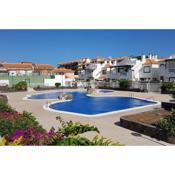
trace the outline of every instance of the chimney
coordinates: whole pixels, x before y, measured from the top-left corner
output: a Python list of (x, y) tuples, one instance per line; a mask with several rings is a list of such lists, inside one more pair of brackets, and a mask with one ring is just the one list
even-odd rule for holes
[(152, 54), (149, 54), (149, 59), (152, 59)]
[(154, 58), (157, 62), (158, 58), (158, 55), (154, 55)]
[(146, 60), (146, 55), (142, 55), (142, 61), (145, 62)]

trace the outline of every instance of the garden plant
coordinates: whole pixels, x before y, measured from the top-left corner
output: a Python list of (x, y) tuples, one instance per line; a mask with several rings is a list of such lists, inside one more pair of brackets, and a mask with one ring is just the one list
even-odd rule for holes
[(89, 139), (81, 135), (84, 133), (91, 131), (95, 132), (99, 135), (99, 131), (97, 127), (86, 124), (82, 124), (78, 122), (68, 121), (66, 122), (59, 116), (55, 118), (61, 123), (61, 127), (56, 128), (52, 128), (47, 132), (38, 122), (34, 116), (30, 113), (25, 111), (21, 113), (19, 113), (12, 108), (5, 102), (1, 102), (0, 105), (0, 145), (3, 146), (8, 145), (12, 146), (23, 145), (38, 145), (67, 146), (71, 145), (72, 146), (81, 146), (100, 145), (104, 146), (109, 145), (122, 145), (118, 143), (113, 143), (112, 141), (102, 137), (96, 136), (92, 139)]

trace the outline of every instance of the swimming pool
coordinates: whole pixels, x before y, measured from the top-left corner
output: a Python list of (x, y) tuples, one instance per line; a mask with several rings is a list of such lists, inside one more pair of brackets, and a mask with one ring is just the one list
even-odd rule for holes
[(107, 90), (103, 89), (105, 90), (99, 90), (99, 93), (110, 93), (115, 91), (112, 90)]
[(28, 97), (28, 99), (36, 100), (49, 99), (57, 99), (59, 95), (60, 96), (62, 94), (71, 94), (68, 92), (63, 92), (65, 93), (61, 92), (52, 92), (50, 93), (36, 94)]
[[(60, 102), (62, 103), (56, 102), (50, 103), (49, 106), (45, 105), (44, 108), (48, 110), (58, 112), (62, 112), (86, 116), (97, 116), (104, 115), (115, 112), (118, 112), (122, 110), (127, 110), (129, 109), (148, 106), (157, 104), (156, 103), (156, 102), (149, 101), (136, 98), (128, 97), (97, 97), (87, 96), (85, 93), (81, 92), (71, 92), (73, 98), (72, 101)], [(29, 99), (44, 99), (57, 98), (60, 92), (51, 92), (53, 93), (40, 94), (29, 97)]]

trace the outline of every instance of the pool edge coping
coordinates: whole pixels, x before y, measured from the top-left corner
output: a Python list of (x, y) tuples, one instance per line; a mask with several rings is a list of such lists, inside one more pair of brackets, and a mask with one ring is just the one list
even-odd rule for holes
[[(161, 102), (149, 99), (137, 97), (125, 96), (121, 96), (114, 94), (113, 95), (109, 94), (102, 95), (103, 93), (99, 94), (101, 95), (99, 96), (88, 94), (86, 94), (86, 96), (91, 97), (98, 97), (96, 98), (105, 97), (126, 97), (138, 99), (150, 102), (154, 102), (156, 104), (152, 104), (143, 106), (133, 107), (126, 109), (119, 110), (115, 111), (108, 112), (97, 114), (85, 114), (73, 112), (70, 112), (58, 110), (53, 109), (49, 107), (50, 105), (58, 103), (62, 103), (71, 101), (73, 100), (59, 100), (58, 102), (58, 99), (29, 99), (32, 95), (36, 95), (48, 93), (49, 92), (45, 92), (41, 93), (29, 94), (24, 97), (23, 96), (23, 100), (30, 101), (44, 101), (48, 103), (43, 105), (43, 109), (51, 112), (67, 114), (81, 116), (89, 118), (92, 117), (100, 117), (108, 115), (122, 113), (122, 112), (126, 112), (138, 109), (144, 109), (144, 108), (160, 106), (161, 104)], [(84, 91), (80, 91), (76, 90), (78, 91), (72, 91), (75, 92), (82, 92)], [(58, 91), (53, 91), (56, 92)], [(47, 102), (50, 101), (52, 102)], [(68, 90), (67, 92), (69, 92)]]
[[(72, 100), (56, 101), (51, 102), (44, 105), (43, 104), (43, 109), (51, 112), (60, 113), (74, 115), (81, 116), (89, 118), (94, 117), (100, 117), (108, 115), (122, 113), (122, 112), (126, 112), (134, 110), (147, 108), (152, 107), (160, 106), (161, 104), (161, 102), (157, 101), (149, 100), (142, 98), (131, 97), (129, 98), (134, 98), (147, 101), (156, 103), (154, 104), (153, 104), (142, 106), (136, 107), (125, 109), (109, 112), (102, 113), (98, 114), (94, 114), (90, 115), (91, 114), (86, 114), (71, 112), (64, 111), (60, 110), (56, 110), (49, 107), (50, 105), (58, 103), (62, 103), (72, 101)], [(94, 96), (89, 96), (92, 97)], [(126, 97), (125, 95), (124, 97)]]

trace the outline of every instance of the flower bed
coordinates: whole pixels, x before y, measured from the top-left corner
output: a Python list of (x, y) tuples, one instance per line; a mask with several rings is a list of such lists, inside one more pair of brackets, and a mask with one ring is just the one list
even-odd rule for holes
[(162, 140), (167, 142), (175, 144), (175, 110), (174, 110), (170, 113), (171, 112), (162, 109), (158, 109), (156, 110), (150, 111), (132, 115), (128, 116), (124, 116), (120, 118), (120, 125), (128, 129), (147, 135), (159, 139), (157, 140)]
[(6, 103), (0, 103), (0, 137), (1, 135), (0, 145), (66, 145), (76, 145), (74, 146), (81, 145), (87, 146), (90, 145), (121, 145), (118, 143), (114, 143), (104, 138), (95, 137), (91, 140), (87, 138), (80, 136), (80, 134), (90, 131), (93, 131), (99, 133), (99, 129), (94, 126), (88, 125), (90, 124), (82, 125), (81, 123), (77, 122), (67, 121), (69, 122), (64, 122), (60, 117), (56, 117), (57, 120), (61, 123), (61, 127), (59, 127), (56, 131), (53, 127), (48, 131), (47, 131), (38, 123), (36, 119), (32, 114), (25, 111), (23, 113), (19, 113), (13, 109)]

